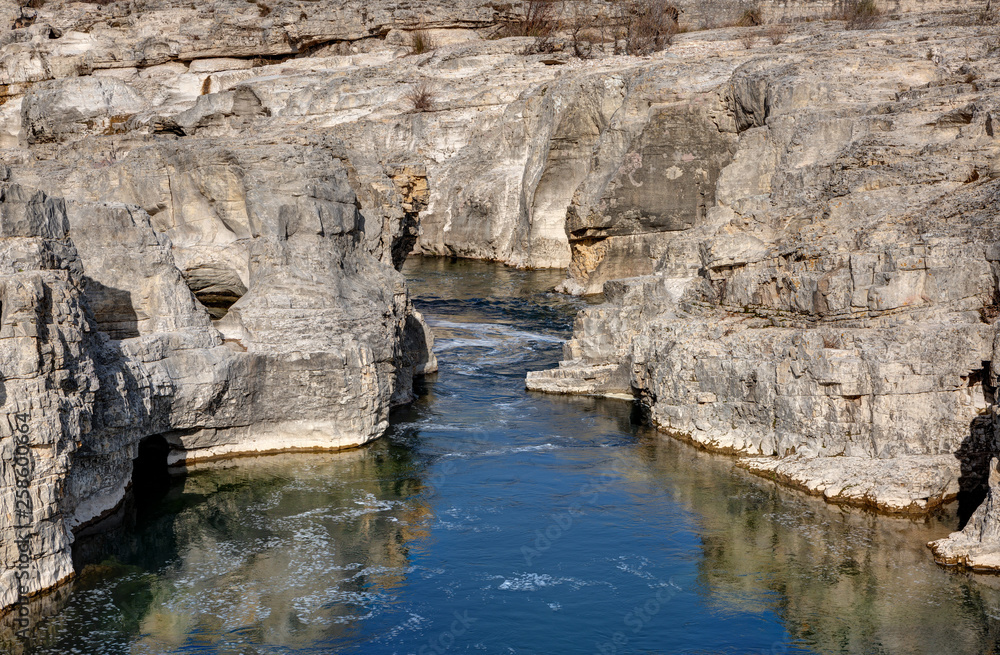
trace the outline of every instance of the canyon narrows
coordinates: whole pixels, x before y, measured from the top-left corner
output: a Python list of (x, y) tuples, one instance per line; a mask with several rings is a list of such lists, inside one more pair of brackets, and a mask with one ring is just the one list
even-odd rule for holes
[(703, 452), (646, 426), (630, 400), (526, 392), (524, 371), (554, 366), (581, 300), (550, 292), (563, 272), (517, 270), (482, 262), (416, 258), (404, 265), (414, 303), (433, 328), (440, 372), (418, 383), (415, 402), (394, 408), (386, 436), (364, 447), (335, 453), (287, 453), (195, 462), (119, 526), (79, 535), (73, 550), (78, 577), (38, 602), (28, 644), (36, 655), (212, 652), (283, 653), (586, 652), (808, 652), (983, 653), (997, 642), (1000, 593), (991, 580), (956, 574), (933, 563), (924, 542), (946, 535), (957, 517), (946, 512), (918, 521), (841, 508), (734, 468), (728, 457)]
[[(658, 430), (707, 450), (735, 455), (740, 468), (837, 503), (917, 519), (948, 515), (954, 535), (935, 534), (926, 558), (967, 568), (1000, 570), (998, 411), (1000, 289), (1000, 20), (987, 4), (942, 0), (891, 0), (866, 29), (850, 29), (843, 3), (820, 0), (677, 2), (682, 30), (659, 50), (639, 56), (615, 52), (600, 29), (618, 4), (562, 3), (591, 34), (582, 54), (579, 31), (562, 21), (544, 35), (515, 36), (534, 4), (444, 0), (423, 5), (216, 0), (198, 5), (173, 0), (0, 2), (0, 123), (0, 397), (7, 420), (0, 422), (0, 608), (15, 610), (74, 576), (73, 542), (122, 510), (137, 463), (181, 467), (238, 455), (358, 447), (386, 433), (391, 410), (414, 400), (414, 380), (437, 369), (433, 337), (400, 272), (410, 255), (459, 257), (560, 272), (552, 284), (579, 313), (560, 362), (518, 371), (533, 392), (634, 399)], [(571, 299), (604, 293), (601, 305)]]

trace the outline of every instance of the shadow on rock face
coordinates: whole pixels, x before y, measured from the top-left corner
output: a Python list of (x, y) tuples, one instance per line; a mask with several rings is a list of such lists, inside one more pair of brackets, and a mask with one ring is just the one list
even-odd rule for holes
[[(973, 513), (985, 499), (988, 488), (988, 467), (992, 458), (998, 455), (995, 439), (993, 413), (985, 413), (975, 417), (971, 422), (968, 435), (955, 453), (961, 464), (961, 475), (959, 479), (958, 514), (959, 523), (956, 529), (960, 530), (964, 528)], [(987, 373), (989, 366), (988, 361), (984, 369), (974, 372), (970, 379), (970, 383), (981, 381), (985, 400), (988, 406), (993, 406), (995, 395), (995, 387), (989, 386)]]
[(100, 330), (104, 331), (113, 339), (120, 340), (139, 336), (138, 325), (138, 316), (134, 308), (130, 291), (109, 287), (87, 276), (84, 281), (85, 293), (90, 307)]

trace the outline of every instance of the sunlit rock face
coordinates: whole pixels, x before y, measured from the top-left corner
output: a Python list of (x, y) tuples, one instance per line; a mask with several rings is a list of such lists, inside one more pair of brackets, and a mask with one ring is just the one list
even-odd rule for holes
[[(957, 497), (982, 497), (989, 457), (997, 452), (994, 424), (997, 218), (1000, 196), (996, 160), (1000, 145), (994, 125), (1000, 101), (992, 89), (994, 51), (966, 57), (978, 38), (961, 25), (937, 28), (956, 37), (956, 48), (931, 46), (905, 23), (858, 39), (838, 33), (810, 43), (808, 52), (791, 46), (739, 64), (715, 82), (716, 101), (674, 108), (671, 120), (684, 125), (692, 144), (674, 138), (703, 178), (704, 207), (677, 214), (677, 206), (646, 192), (635, 172), (647, 155), (620, 158), (608, 191), (598, 190), (589, 204), (581, 191), (568, 224), (600, 238), (575, 245), (567, 291), (591, 292), (588, 268), (600, 283), (609, 303), (582, 312), (560, 368), (528, 375), (528, 388), (541, 391), (636, 396), (645, 404), (654, 423), (664, 431), (713, 450), (749, 456), (739, 463), (752, 471), (836, 501), (897, 513), (921, 513)], [(658, 232), (641, 218), (643, 201), (660, 207)], [(632, 256), (613, 256), (615, 238), (632, 240)], [(694, 204), (695, 196), (672, 192), (670, 202)], [(718, 127), (718, 135), (697, 126), (707, 118)], [(617, 271), (609, 282), (599, 274), (605, 264)], [(677, 168), (655, 188), (668, 189)], [(634, 152), (655, 146), (639, 138)]]
[(0, 425), (3, 432), (2, 509), (3, 568), (0, 572), (0, 606), (13, 605), (25, 592), (53, 586), (73, 574), (69, 552), (71, 538), (59, 505), (71, 463), (82, 433), (91, 431), (92, 408), (100, 386), (93, 350), (102, 346), (89, 328), (77, 285), (82, 271), (78, 257), (68, 240), (65, 202), (19, 186), (7, 186), (0, 201), (2, 289), (2, 318), (0, 322), (0, 356), (3, 362), (3, 402), (9, 418)]
[[(12, 462), (22, 454), (15, 438), (25, 435), (25, 466), (4, 468), (3, 501), (11, 516), (27, 501), (25, 522), (5, 522), (4, 605), (17, 601), (21, 587), (14, 582), (25, 559), (31, 564), (24, 590), (48, 588), (72, 574), (70, 551), (73, 531), (117, 508), (132, 480), (132, 466), (141, 438), (162, 434), (171, 448), (166, 458), (174, 465), (220, 455), (277, 450), (336, 449), (363, 444), (383, 433), (390, 405), (410, 399), (413, 374), (434, 369), (422, 320), (412, 309), (400, 273), (369, 255), (357, 230), (358, 212), (349, 186), (334, 183), (288, 205), (275, 198), (251, 215), (257, 234), (226, 242), (228, 262), (241, 256), (248, 284), (222, 320), (216, 321), (191, 291), (174, 258), (169, 236), (154, 229), (149, 214), (134, 205), (60, 200), (15, 184), (6, 187), (0, 206), (3, 242), (4, 401), (10, 412), (4, 449)], [(198, 256), (209, 259), (212, 249), (202, 240)]]
[(12, 512), (24, 484), (31, 495), (30, 538), (15, 550), (15, 524), (4, 523), (4, 606), (20, 598), (15, 580), (23, 557), (31, 562), (26, 594), (50, 587), (71, 575), (70, 545), (75, 531), (115, 509), (132, 481), (132, 465), (141, 438), (161, 434), (170, 447), (166, 459), (173, 465), (224, 455), (281, 450), (337, 449), (364, 444), (384, 432), (390, 406), (411, 399), (413, 376), (435, 370), (430, 337), (391, 258), (397, 216), (386, 212), (369, 235), (349, 176), (353, 175), (334, 146), (278, 146), (253, 150), (204, 142), (185, 148), (149, 146), (141, 158), (92, 166), (25, 167), (25, 176), (51, 189), (72, 190), (68, 202), (13, 182), (6, 185), (2, 204), (4, 329), (9, 333), (4, 357), (5, 404), (11, 415), (26, 414), (32, 462), (23, 472), (4, 468), (4, 503)]
[(708, 209), (716, 204), (715, 191), (720, 172), (731, 161), (736, 142), (735, 132), (725, 129), (727, 118), (720, 96), (715, 93), (680, 93), (648, 109), (648, 120), (627, 147), (607, 154), (617, 165), (615, 169), (596, 168), (581, 185), (568, 212), (567, 232), (573, 252), (569, 278), (560, 288), (566, 292), (581, 294), (600, 293), (606, 280), (653, 273), (665, 234), (689, 230), (705, 223)]
[[(430, 338), (396, 270), (409, 252), (492, 259), (523, 267), (567, 267), (564, 292), (607, 294), (616, 304), (586, 313), (567, 357), (578, 364), (530, 381), (535, 389), (642, 396), (659, 426), (711, 447), (768, 456), (752, 466), (818, 492), (899, 511), (923, 510), (974, 484), (992, 444), (980, 414), (992, 401), (993, 233), (996, 197), (996, 69), (980, 28), (956, 26), (950, 15), (907, 16), (904, 11), (952, 8), (955, 2), (901, 2), (902, 19), (889, 30), (851, 34), (809, 23), (795, 28), (784, 46), (746, 50), (732, 29), (679, 36), (669, 51), (651, 57), (526, 55), (533, 38), (489, 39), (524, 7), (483, 2), (347, 4), (154, 1), (100, 4), (48, 0), (36, 9), (0, 1), (0, 18), (14, 28), (0, 40), (0, 148), (5, 242), (32, 244), (27, 255), (9, 251), (0, 323), (11, 328), (3, 402), (13, 414), (28, 406), (35, 453), (32, 556), (41, 563), (27, 590), (35, 592), (67, 576), (70, 533), (115, 507), (127, 487), (138, 442), (155, 434), (165, 438), (173, 464), (250, 451), (352, 447), (380, 435), (390, 406), (410, 399), (412, 376), (435, 370)], [(779, 16), (827, 16), (831, 2), (764, 3)], [(681, 2), (691, 27), (712, 27), (701, 2)], [(433, 92), (432, 107), (419, 112), (408, 97), (424, 81)], [(415, 55), (410, 44), (415, 30), (427, 30), (438, 48)], [(859, 486), (873, 460), (891, 491)], [(0, 566), (9, 583), (20, 554), (5, 545)], [(4, 469), (4, 504), (14, 507), (15, 472)], [(827, 469), (810, 463), (835, 454), (858, 464)], [(817, 325), (831, 331), (819, 346)]]

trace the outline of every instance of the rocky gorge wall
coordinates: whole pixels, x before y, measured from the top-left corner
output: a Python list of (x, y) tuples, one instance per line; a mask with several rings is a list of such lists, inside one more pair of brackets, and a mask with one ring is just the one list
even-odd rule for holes
[[(958, 497), (969, 513), (985, 492), (990, 457), (996, 454), (997, 215), (1000, 210), (997, 121), (996, 28), (940, 23), (941, 16), (912, 15), (878, 31), (815, 34), (806, 48), (784, 47), (735, 64), (697, 104), (690, 101), (664, 118), (649, 112), (664, 128), (684, 124), (684, 136), (665, 139), (686, 154), (665, 160), (698, 162), (694, 184), (657, 199), (659, 190), (690, 171), (648, 168), (660, 185), (650, 194), (640, 168), (658, 149), (643, 139), (634, 140), (610, 175), (596, 175), (576, 190), (566, 218), (573, 256), (564, 290), (586, 294), (603, 288), (608, 304), (583, 311), (559, 369), (528, 374), (529, 390), (639, 397), (660, 430), (712, 450), (740, 455), (741, 467), (832, 500), (894, 513), (919, 514)], [(975, 536), (953, 536), (960, 544), (975, 540), (980, 557), (963, 557), (961, 545), (934, 546), (940, 561), (993, 568), (995, 558), (987, 507), (969, 527)], [(695, 120), (676, 120), (705, 105), (718, 134)]]
[[(269, 115), (251, 92), (214, 94), (203, 112), (202, 81), (193, 90), (177, 79), (178, 62), (149, 76), (120, 79), (118, 53), (83, 71), (78, 55), (89, 48), (72, 35), (44, 56), (36, 76), (12, 61), (35, 49), (37, 36), (56, 44), (62, 20), (91, 21), (105, 13), (125, 18), (116, 37), (100, 43), (116, 49), (147, 39), (126, 7), (69, 4), (38, 12), (51, 20), (20, 27), (5, 35), (4, 124), (8, 134), (0, 168), (0, 269), (0, 354), (4, 410), (0, 498), (0, 608), (8, 608), (71, 577), (73, 535), (117, 509), (131, 486), (136, 457), (150, 444), (165, 466), (245, 453), (353, 447), (379, 437), (386, 427), (389, 407), (412, 399), (412, 378), (435, 369), (430, 333), (411, 304), (399, 266), (412, 244), (413, 216), (424, 201), (426, 175), (420, 166), (383, 170), (367, 185), (338, 140), (315, 130), (290, 139), (268, 132), (267, 126), (244, 133), (253, 121)], [(184, 116), (160, 118), (166, 105)], [(156, 109), (142, 125), (136, 115)], [(251, 51), (258, 57), (269, 54), (257, 44)]]
[[(896, 511), (923, 511), (977, 483), (992, 447), (993, 332), (996, 124), (993, 28), (966, 24), (952, 1), (899, 1), (890, 29), (844, 33), (841, 21), (796, 22), (782, 44), (743, 47), (740, 27), (681, 34), (667, 51), (648, 57), (571, 58), (567, 48), (534, 55), (531, 37), (494, 38), (525, 6), (455, 1), (420, 6), (269, 2), (42, 2), (32, 7), (0, 1), (0, 19), (14, 27), (0, 38), (1, 270), (0, 344), (5, 414), (3, 445), (0, 608), (27, 594), (47, 589), (70, 574), (73, 533), (116, 508), (131, 481), (133, 462), (143, 444), (162, 443), (172, 464), (257, 451), (356, 446), (382, 434), (389, 407), (410, 399), (412, 377), (434, 369), (430, 338), (397, 270), (409, 253), (485, 258), (519, 266), (567, 268), (563, 292), (605, 294), (610, 303), (583, 314), (561, 369), (529, 377), (532, 389), (641, 397), (660, 427), (712, 448), (759, 455), (746, 465), (828, 495)], [(681, 2), (683, 26), (709, 26), (743, 5)], [(765, 2), (766, 13), (799, 18), (827, 17), (832, 2)], [(420, 29), (435, 47), (416, 54), (410, 43)], [(412, 93), (429, 88), (430, 108), (414, 107)]]
[[(4, 229), (3, 344), (5, 403), (9, 412), (4, 443), (4, 505), (6, 515), (31, 521), (5, 521), (4, 605), (12, 604), (19, 594), (52, 586), (72, 573), (70, 554), (72, 532), (116, 509), (132, 482), (133, 462), (144, 439), (161, 439), (169, 450), (164, 466), (225, 455), (276, 450), (337, 449), (361, 444), (382, 435), (390, 406), (411, 398), (412, 376), (434, 369), (428, 334), (409, 301), (401, 275), (366, 252), (356, 226), (359, 216), (349, 186), (333, 184), (325, 190), (329, 199), (309, 208), (312, 221), (292, 213), (293, 204), (275, 203), (273, 216), (256, 213), (263, 221), (285, 218), (230, 246), (242, 254), (248, 270), (244, 292), (221, 320), (214, 319), (190, 288), (173, 255), (169, 237), (153, 229), (149, 215), (135, 205), (58, 200), (16, 184), (6, 187), (0, 209)], [(223, 278), (203, 263), (194, 269), (217, 285), (221, 278), (235, 286), (240, 277)], [(29, 448), (17, 450), (22, 433)], [(24, 571), (32, 577), (13, 582)]]

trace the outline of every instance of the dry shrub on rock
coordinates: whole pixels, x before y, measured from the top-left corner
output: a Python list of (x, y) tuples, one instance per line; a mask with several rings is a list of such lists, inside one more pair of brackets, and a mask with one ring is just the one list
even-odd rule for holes
[(620, 18), (624, 31), (623, 43), (616, 43), (615, 54), (647, 55), (665, 48), (670, 45), (678, 30), (679, 9), (667, 0), (630, 0), (620, 5)]
[(433, 50), (435, 47), (433, 40), (429, 34), (423, 31), (417, 31), (412, 33), (410, 40), (413, 54), (422, 54)]
[(847, 30), (862, 30), (873, 29), (881, 25), (884, 20), (884, 12), (879, 6), (877, 0), (840, 0), (835, 7), (833, 18), (845, 21)]
[(764, 9), (760, 0), (698, 0), (700, 19), (698, 29), (714, 29), (724, 27), (748, 27), (761, 26), (766, 23)]
[(744, 8), (735, 24), (740, 27), (757, 27), (764, 24), (764, 15), (762, 6), (755, 4)]
[(758, 34), (753, 29), (747, 28), (740, 33), (739, 40), (743, 47), (748, 50), (753, 48), (758, 39)]
[(411, 112), (418, 113), (429, 111), (433, 108), (434, 102), (434, 94), (430, 86), (427, 82), (421, 82), (405, 95), (405, 99), (411, 104)]

